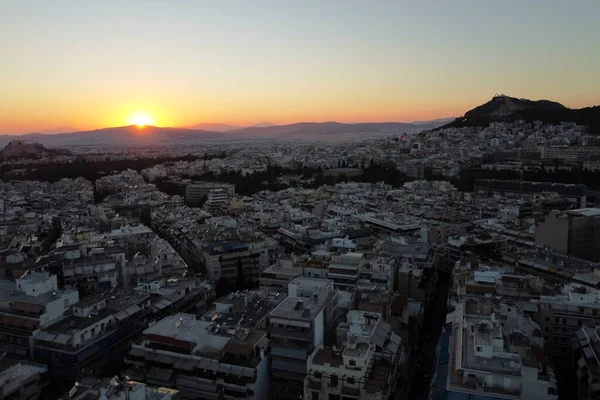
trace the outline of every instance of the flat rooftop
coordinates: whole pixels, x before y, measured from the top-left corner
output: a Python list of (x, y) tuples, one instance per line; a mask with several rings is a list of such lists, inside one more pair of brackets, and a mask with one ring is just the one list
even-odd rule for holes
[[(507, 352), (499, 353), (494, 352), (493, 356), (489, 358), (475, 355), (475, 346), (479, 344), (491, 345), (494, 332), (485, 330), (482, 326), (490, 327), (491, 318), (481, 317), (467, 317), (468, 326), (463, 326), (462, 361), (462, 367), (466, 369), (483, 371), (487, 372), (507, 375), (518, 376), (522, 375), (521, 361), (519, 355)], [(471, 326), (474, 326), (474, 335), (470, 333)]]
[(30, 296), (22, 292), (17, 291), (13, 292), (6, 296), (0, 296), (0, 299), (3, 299), (21, 303), (32, 304), (45, 305), (54, 300), (72, 293), (77, 292), (77, 289), (62, 289), (52, 291), (36, 296)]
[(313, 297), (308, 298), (298, 297), (288, 297), (282, 301), (282, 303), (273, 310), (272, 315), (273, 317), (311, 321), (314, 319), (323, 308), (325, 304), (325, 298), (321, 301), (315, 301)]
[(233, 344), (237, 343), (240, 344), (256, 345), (265, 337), (266, 333), (259, 331), (252, 331), (248, 329), (222, 329), (218, 328), (216, 323), (196, 319), (196, 315), (180, 313), (165, 318), (148, 327), (144, 332), (146, 339), (150, 341), (156, 340), (150, 336), (156, 336), (168, 339), (171, 344), (173, 340), (189, 344), (191, 348), (191, 353), (212, 357), (219, 357), (223, 352), (228, 343)]
[(574, 215), (586, 217), (591, 217), (600, 216), (600, 208), (582, 208), (580, 209), (569, 210), (565, 211), (565, 213), (570, 215)]
[(343, 359), (341, 355), (337, 353), (330, 347), (319, 348), (313, 357), (312, 362), (313, 364), (322, 365), (329, 364), (332, 366), (339, 366), (343, 365)]

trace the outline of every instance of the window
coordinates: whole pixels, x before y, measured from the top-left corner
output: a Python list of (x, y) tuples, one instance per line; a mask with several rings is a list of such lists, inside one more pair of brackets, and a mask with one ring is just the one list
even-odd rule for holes
[(332, 375), (330, 379), (330, 386), (333, 387), (337, 387), (338, 383), (338, 379), (337, 375)]
[(508, 308), (508, 312), (511, 312), (512, 311), (510, 307)]
[(68, 298), (65, 298), (64, 301), (64, 306), (66, 309), (69, 305), (69, 301)]
[(354, 366), (356, 366), (356, 361), (354, 359), (350, 359), (349, 361), (349, 365)]
[(347, 379), (347, 383), (353, 385), (355, 384), (355, 379), (354, 377), (350, 377)]
[(312, 392), (312, 397), (311, 395), (312, 400), (319, 400), (319, 392)]
[(549, 322), (550, 318), (549, 317), (545, 317), (545, 321), (548, 322)]
[(597, 311), (595, 308), (592, 312), (593, 316), (597, 316)]
[(481, 346), (477, 346), (477, 352), (482, 352), (482, 347)]

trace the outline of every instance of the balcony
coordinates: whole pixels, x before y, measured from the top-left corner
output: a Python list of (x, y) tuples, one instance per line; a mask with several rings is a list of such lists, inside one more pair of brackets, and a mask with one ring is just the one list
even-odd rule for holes
[(314, 381), (309, 379), (307, 385), (308, 388), (310, 389), (321, 390), (323, 386), (322, 382), (318, 381)]

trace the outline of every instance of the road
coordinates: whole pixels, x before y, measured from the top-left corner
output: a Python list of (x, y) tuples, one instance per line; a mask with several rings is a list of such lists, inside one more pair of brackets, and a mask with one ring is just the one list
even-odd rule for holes
[(412, 400), (423, 400), (428, 399), (433, 365), (436, 349), (441, 333), (442, 327), (446, 320), (447, 300), (450, 279), (447, 274), (440, 273), (435, 293), (435, 297), (424, 317), (421, 341), (418, 348), (414, 353), (410, 370), (413, 373), (408, 377), (407, 381), (411, 386), (409, 391), (410, 395), (408, 398)]

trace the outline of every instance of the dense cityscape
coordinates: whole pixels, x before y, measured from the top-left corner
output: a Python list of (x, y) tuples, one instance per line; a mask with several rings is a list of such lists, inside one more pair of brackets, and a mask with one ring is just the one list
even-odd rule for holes
[[(463, 399), (519, 399), (596, 398), (599, 391), (600, 244), (600, 137), (587, 126), (571, 122), (515, 121), (460, 127), (451, 124), (413, 134), (356, 137), (333, 145), (326, 140), (258, 140), (241, 143), (216, 141), (206, 145), (107, 149), (82, 145), (59, 149), (14, 139), (2, 150), (0, 301), (1, 398), (140, 399)], [(503, 104), (512, 100), (501, 95), (490, 101)]]
[(600, 51), (600, 0), (563, 1), (273, 0), (185, 1), (113, 0), (0, 0), (0, 400), (600, 400)]

